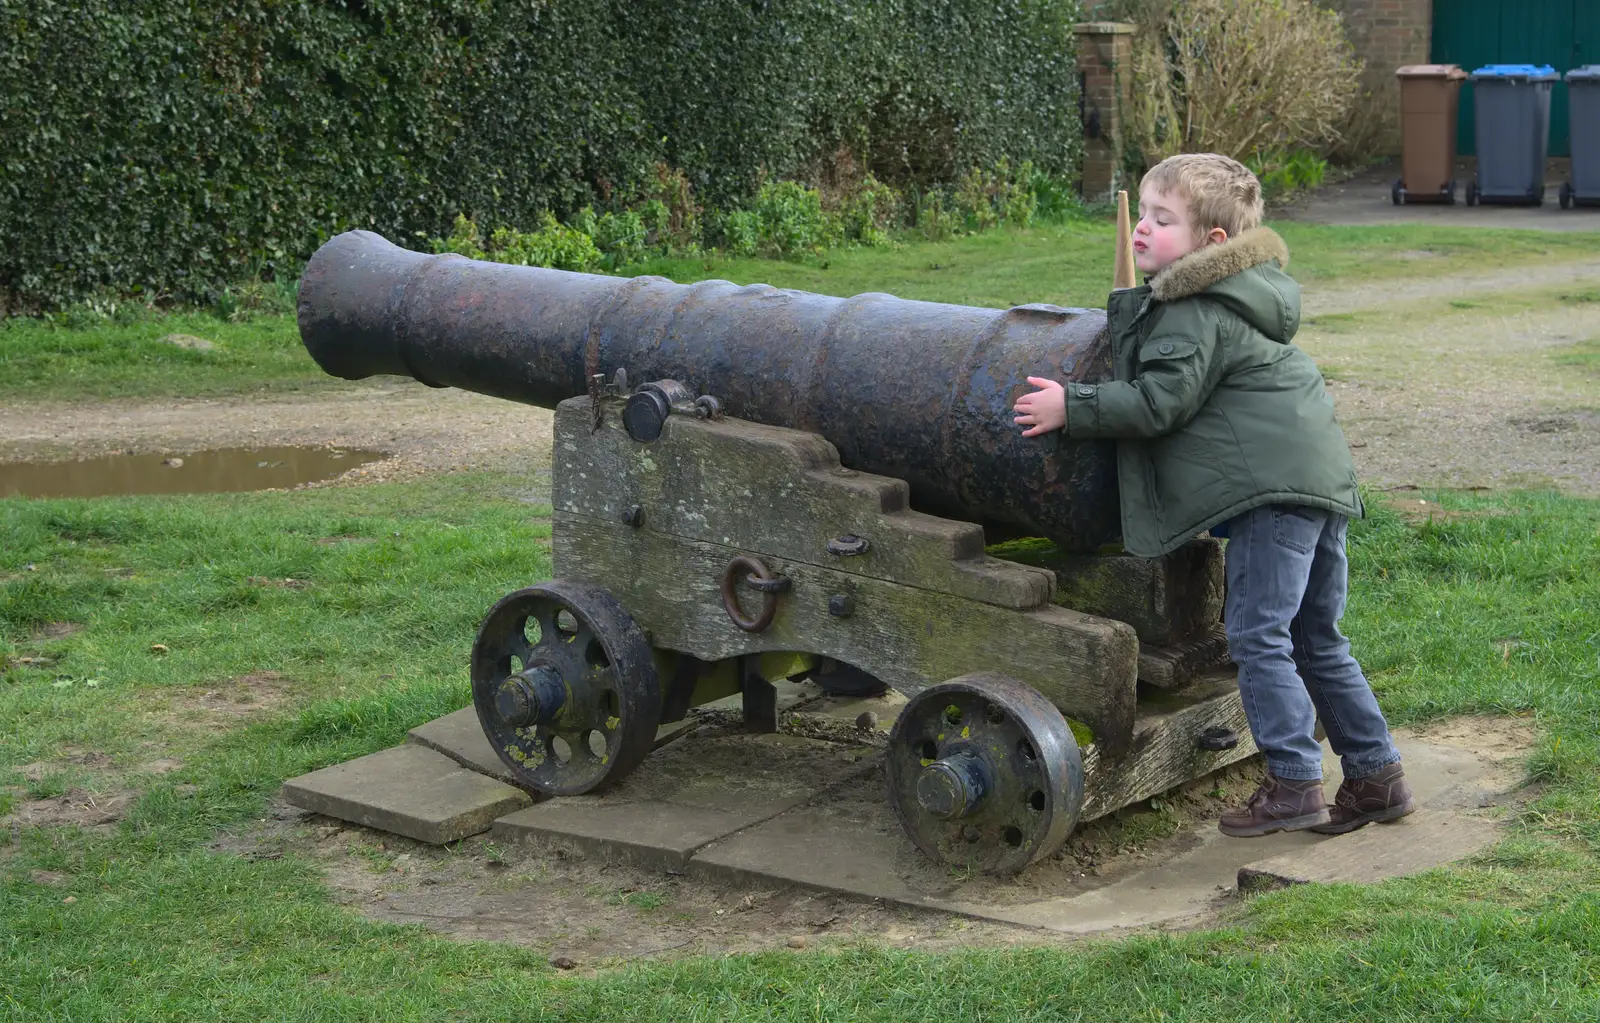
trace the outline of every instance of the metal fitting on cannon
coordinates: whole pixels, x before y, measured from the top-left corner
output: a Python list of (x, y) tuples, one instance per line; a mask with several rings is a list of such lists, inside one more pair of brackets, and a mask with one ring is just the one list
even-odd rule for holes
[(555, 720), (564, 706), (567, 698), (566, 688), (559, 673), (545, 666), (534, 666), (506, 678), (496, 694), (495, 707), (500, 718), (510, 727), (521, 728), (537, 724), (547, 724)]

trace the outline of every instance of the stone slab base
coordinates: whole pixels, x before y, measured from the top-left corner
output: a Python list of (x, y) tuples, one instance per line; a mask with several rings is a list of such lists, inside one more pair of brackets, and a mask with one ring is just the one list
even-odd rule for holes
[[(1472, 752), (1453, 746), (1401, 739), (1400, 745), (1420, 811), (1406, 820), (1337, 837), (1303, 832), (1251, 840), (1225, 839), (1210, 822), (1179, 838), (1165, 859), (1125, 864), (1103, 876), (1087, 876), (1067, 857), (1036, 865), (1012, 880), (963, 875), (926, 860), (905, 838), (887, 800), (882, 773), (882, 733), (895, 717), (892, 701), (829, 698), (782, 715), (811, 734), (754, 734), (703, 727), (656, 749), (640, 768), (607, 793), (539, 801), (415, 743), (287, 782), (284, 794), (297, 805), (425, 841), (446, 841), (493, 826), (495, 840), (683, 873), (715, 883), (764, 887), (804, 887), (1058, 931), (1084, 933), (1168, 924), (1203, 915), (1237, 883), (1244, 890), (1311, 881), (1371, 881), (1430, 868), (1476, 852), (1498, 837), (1493, 821), (1479, 811), (1508, 784)], [(413, 740), (444, 744), (449, 719), (463, 740), (451, 747), (465, 758), (474, 732), (455, 714), (413, 732)], [(1337, 760), (1325, 753), (1328, 791), (1340, 781)], [(877, 719), (856, 726), (869, 710)]]
[(305, 809), (432, 844), (443, 844), (487, 830), (495, 820), (532, 802), (526, 792), (464, 768), (451, 758), (417, 745), (404, 745), (310, 773), (283, 783), (282, 794), (287, 801)]

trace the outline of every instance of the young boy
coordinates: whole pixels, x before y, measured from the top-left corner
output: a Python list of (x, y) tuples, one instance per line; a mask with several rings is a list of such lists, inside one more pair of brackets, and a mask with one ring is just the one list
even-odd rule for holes
[[(1244, 807), (1226, 811), (1218, 826), (1227, 836), (1248, 837), (1304, 829), (1336, 834), (1411, 814), (1413, 806), (1400, 761), (1376, 699), (1337, 624), (1345, 609), (1347, 582), (1345, 542), (1348, 517), (1363, 514), (1352, 459), (1317, 366), (1291, 342), (1300, 322), (1299, 286), (1284, 272), (1288, 251), (1277, 234), (1262, 226), (1260, 183), (1242, 164), (1214, 153), (1165, 159), (1143, 177), (1133, 248), (1147, 285), (1112, 293), (1108, 306), (1115, 379), (1095, 385), (1028, 378), (1035, 390), (1017, 400), (1015, 421), (1029, 437), (1060, 429), (1064, 439), (1116, 438), (1124, 549), (1143, 557), (1161, 556), (1205, 529), (1227, 537), (1225, 626), (1248, 722), (1267, 763), (1267, 778)], [(1321, 751), (1313, 732), (1319, 716), (1345, 776), (1330, 810), (1324, 800)]]

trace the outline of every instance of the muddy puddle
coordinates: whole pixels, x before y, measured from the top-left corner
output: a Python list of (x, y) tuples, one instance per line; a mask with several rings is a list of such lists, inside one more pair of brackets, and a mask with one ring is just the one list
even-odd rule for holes
[(285, 488), (334, 477), (356, 467), (386, 457), (382, 451), (315, 447), (267, 447), (263, 448), (225, 448), (181, 454), (120, 454), (69, 461), (0, 463), (0, 498), (100, 497), (105, 496), (237, 492)]

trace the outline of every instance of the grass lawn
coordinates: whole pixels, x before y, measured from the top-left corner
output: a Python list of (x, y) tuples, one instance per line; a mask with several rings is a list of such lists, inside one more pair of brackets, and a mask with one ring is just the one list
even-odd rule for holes
[[(0, 400), (171, 396), (194, 397), (331, 388), (345, 385), (318, 369), (301, 346), (293, 317), (264, 315), (232, 324), (205, 314), (188, 313), (65, 329), (40, 320), (0, 320)], [(742, 284), (756, 282), (843, 296), (878, 290), (907, 298), (996, 307), (1032, 302), (1102, 307), (1109, 287), (1113, 228), (1111, 221), (1087, 220), (1020, 231), (997, 231), (938, 243), (910, 242), (895, 250), (841, 250), (799, 262), (714, 257), (656, 260), (634, 270), (685, 282), (718, 277)], [(1305, 282), (1351, 282), (1398, 277), (1442, 276), (1468, 269), (1600, 257), (1600, 233), (1558, 233), (1417, 227), (1341, 227), (1285, 222), (1275, 225), (1292, 249), (1292, 272)], [(212, 352), (183, 349), (160, 340), (174, 333), (197, 335), (218, 344)], [(1430, 252), (1434, 258), (1416, 260), (1417, 252)]]
[[(1248, 900), (1221, 931), (1085, 944), (1071, 950), (981, 950), (935, 955), (868, 947), (636, 965), (585, 980), (559, 976), (534, 952), (438, 939), (421, 930), (369, 923), (335, 904), (307, 865), (209, 851), (218, 831), (248, 826), (282, 778), (396, 743), (407, 728), (466, 703), (465, 659), (478, 616), (501, 593), (547, 574), (548, 509), (524, 502), (519, 479), (460, 475), (404, 485), (207, 497), (0, 502), (0, 657), (0, 779), (10, 803), (95, 785), (139, 794), (127, 818), (112, 830), (31, 829), (0, 837), (0, 1003), (16, 1018), (99, 1020), (208, 1018), (678, 1020), (1592, 1019), (1600, 1009), (1600, 782), (1600, 504), (1546, 495), (1428, 496), (1462, 517), (1417, 527), (1385, 511), (1353, 530), (1350, 632), (1394, 721), (1473, 712), (1534, 714), (1541, 736), (1529, 768), (1541, 789), (1504, 844), (1470, 865), (1372, 887), (1305, 887)], [(242, 677), (278, 680), (257, 724), (220, 732), (193, 709), (197, 695)], [(185, 761), (171, 774), (148, 769), (158, 757)], [(54, 622), (78, 623), (83, 630), (49, 639)], [(20, 768), (41, 761), (67, 765), (43, 775)], [(85, 750), (110, 760), (69, 766)]]
[[(114, 826), (0, 829), (0, 1013), (17, 1020), (886, 1020), (1318, 1020), (1596, 1020), (1600, 1007), (1600, 503), (1540, 493), (1422, 494), (1447, 516), (1417, 525), (1382, 507), (1352, 528), (1349, 632), (1393, 723), (1472, 713), (1528, 715), (1539, 735), (1529, 760), (1530, 800), (1496, 848), (1465, 865), (1369, 887), (1306, 886), (1243, 900), (1215, 931), (1087, 942), (1068, 948), (923, 953), (863, 945), (633, 964), (586, 978), (557, 973), (533, 950), (449, 941), (419, 928), (370, 923), (337, 903), (312, 864), (299, 858), (261, 859), (213, 849), (219, 834), (251, 828), (284, 778), (398, 743), (407, 729), (467, 702), (466, 657), (482, 612), (506, 591), (548, 576), (549, 508), (528, 503), (524, 479), (467, 473), (399, 484), (275, 493), (56, 501), (0, 500), (0, 818), (21, 804), (83, 788), (131, 800)], [(265, 317), (232, 326), (204, 316), (68, 330), (24, 322), (0, 326), (0, 400), (218, 394), (328, 385), (300, 348), (291, 319)], [(841, 252), (818, 264), (709, 260), (651, 266), (681, 280), (714, 275), (842, 293), (877, 290), (956, 302), (1103, 301), (1109, 228), (1085, 223), (879, 252)], [(1302, 277), (1346, 281), (1600, 253), (1600, 237), (1408, 228), (1342, 229), (1284, 225)], [(220, 342), (220, 352), (187, 352), (153, 340), (176, 331)], [(215, 702), (244, 691), (252, 702), (220, 715)]]

